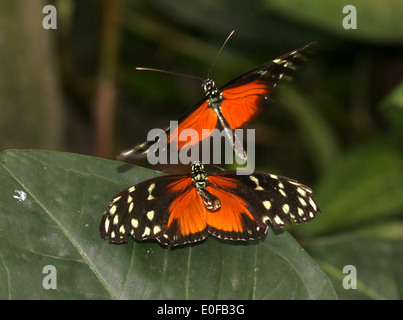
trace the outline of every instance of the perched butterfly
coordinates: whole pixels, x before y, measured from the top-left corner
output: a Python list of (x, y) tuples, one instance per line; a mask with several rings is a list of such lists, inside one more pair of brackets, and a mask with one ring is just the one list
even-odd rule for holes
[(280, 228), (286, 224), (308, 222), (314, 218), (320, 210), (313, 200), (312, 189), (292, 179), (271, 174), (256, 172), (252, 175), (236, 175), (236, 171), (221, 171), (206, 173), (202, 164), (193, 162), (190, 174), (178, 175), (168, 175), (155, 178), (145, 181), (122, 191), (115, 196), (103, 216), (100, 225), (100, 233), (103, 238), (108, 237), (111, 243), (127, 242), (130, 233), (136, 240), (156, 239), (163, 244), (172, 246), (185, 244), (203, 240), (210, 234), (222, 239), (239, 240), (252, 240), (261, 238), (267, 231), (269, 223), (275, 228)]
[[(267, 104), (275, 86), (282, 77), (287, 68), (292, 68), (294, 64), (294, 60), (301, 57), (301, 52), (313, 43), (310, 43), (302, 48), (292, 51), (272, 61), (262, 65), (236, 78), (225, 85), (221, 88), (217, 88), (216, 84), (211, 78), (207, 78), (202, 84), (203, 89), (205, 93), (205, 98), (188, 111), (178, 122), (178, 126), (171, 132), (170, 127), (165, 131), (168, 135), (167, 140), (167, 145), (174, 142), (179, 151), (184, 147), (190, 147), (195, 144), (191, 141), (180, 141), (178, 138), (183, 130), (188, 129), (194, 129), (198, 135), (198, 139), (197, 143), (210, 136), (201, 134), (203, 129), (207, 129), (212, 130), (217, 128), (223, 130), (232, 145), (235, 152), (240, 158), (247, 159), (242, 145), (233, 133), (234, 129), (239, 128), (249, 122), (261, 112), (265, 104)], [(159, 139), (158, 135), (155, 141), (147, 141), (121, 153), (117, 159), (122, 160), (128, 157), (141, 157), (146, 155), (150, 148)]]

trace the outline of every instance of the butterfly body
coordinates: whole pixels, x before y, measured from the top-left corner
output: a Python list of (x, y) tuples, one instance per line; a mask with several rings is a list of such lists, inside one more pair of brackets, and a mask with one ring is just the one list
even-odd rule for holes
[(203, 165), (197, 163), (192, 165), (191, 173), (183, 175), (168, 175), (148, 180), (124, 190), (115, 196), (103, 216), (100, 225), (100, 232), (102, 237), (109, 237), (109, 242), (116, 243), (127, 242), (129, 233), (137, 240), (156, 239), (162, 244), (174, 246), (203, 240), (210, 234), (222, 239), (237, 240), (254, 240), (260, 238), (266, 233), (270, 223), (274, 228), (279, 228), (293, 221), (297, 223), (307, 222), (313, 219), (320, 210), (314, 202), (311, 189), (295, 180), (275, 175), (257, 172), (249, 176), (237, 176), (235, 171), (205, 172)]
[(191, 175), (193, 182), (197, 192), (202, 199), (205, 207), (209, 210), (216, 211), (221, 207), (221, 203), (218, 197), (206, 190), (207, 186), (207, 177), (202, 166), (197, 165), (193, 165)]
[[(194, 106), (183, 116), (178, 120), (178, 127), (165, 130), (168, 134), (167, 141), (168, 145), (174, 142), (179, 151), (184, 147), (190, 147), (195, 143), (197, 143), (210, 136), (203, 135), (202, 130), (207, 129), (211, 131), (217, 128), (224, 130), (226, 135), (233, 147), (236, 154), (241, 158), (246, 159), (246, 155), (241, 144), (233, 134), (233, 130), (242, 127), (247, 123), (253, 120), (256, 116), (262, 112), (264, 106), (269, 102), (274, 89), (288, 68), (292, 68), (296, 59), (302, 56), (300, 53), (312, 44), (309, 44), (299, 49), (295, 50), (245, 73), (236, 78), (219, 88), (216, 85), (213, 79), (209, 78), (203, 81), (202, 86), (205, 96), (199, 103)], [(150, 148), (156, 141), (146, 141), (129, 150), (122, 152), (118, 158), (122, 160), (130, 156), (138, 158), (146, 156)], [(197, 133), (199, 138), (196, 142), (179, 140), (179, 135), (186, 129), (192, 129)], [(158, 140), (159, 136), (155, 138)]]

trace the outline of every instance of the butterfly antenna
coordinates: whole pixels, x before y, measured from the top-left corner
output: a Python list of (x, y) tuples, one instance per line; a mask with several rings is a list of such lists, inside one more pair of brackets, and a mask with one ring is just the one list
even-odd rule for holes
[(149, 68), (141, 67), (136, 67), (136, 70), (145, 71), (152, 71), (157, 72), (164, 73), (172, 75), (185, 77), (199, 80), (204, 80), (200, 77), (195, 76), (186, 74), (178, 73), (164, 70), (160, 69)]
[(235, 31), (236, 30), (232, 30), (231, 32), (226, 39), (223, 44), (215, 58), (215, 59), (210, 68), (208, 73), (207, 78), (209, 78), (210, 73), (212, 69), (217, 61), (223, 49), (228, 41)]

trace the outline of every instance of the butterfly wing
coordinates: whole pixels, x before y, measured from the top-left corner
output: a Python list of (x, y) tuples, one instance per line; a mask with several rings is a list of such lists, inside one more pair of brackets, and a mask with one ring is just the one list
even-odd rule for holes
[(255, 212), (252, 203), (246, 199), (240, 189), (240, 185), (237, 175), (231, 176), (218, 174), (213, 176), (208, 177), (208, 185), (206, 189), (220, 200), (221, 206), (219, 210), (215, 211), (206, 210), (206, 220), (208, 227), (208, 232), (213, 235), (221, 239), (238, 240), (249, 240), (258, 239), (266, 233), (268, 225), (264, 223)]
[(204, 206), (201, 199), (193, 185), (193, 181), (189, 175), (167, 175), (146, 181), (126, 189), (114, 196), (100, 222), (100, 233), (103, 238), (108, 237), (110, 243), (118, 243), (127, 242), (130, 233), (136, 240), (157, 239), (160, 243), (173, 246), (198, 241), (206, 238), (208, 234)]
[[(183, 116), (179, 119), (177, 127), (172, 128), (168, 127), (165, 131), (167, 138), (167, 145), (175, 143), (176, 147), (175, 150), (181, 150), (184, 146), (189, 147), (198, 143), (203, 139), (203, 129), (207, 129), (212, 130), (216, 128), (217, 124), (217, 114), (210, 108), (207, 100), (204, 99), (192, 108)], [(138, 145), (131, 149), (121, 152), (117, 158), (119, 160), (123, 160), (129, 157), (140, 158), (145, 157), (150, 149), (150, 148), (155, 142), (160, 140), (160, 136), (158, 134), (153, 141), (146, 141)], [(194, 137), (187, 134), (186, 129), (191, 129), (198, 134)]]
[[(100, 233), (103, 238), (108, 237), (110, 243), (116, 243), (127, 242), (129, 233), (137, 240), (156, 239), (163, 243), (170, 241), (166, 233), (166, 228), (169, 217), (168, 208), (171, 202), (178, 197), (178, 193), (185, 192), (189, 186), (189, 179), (188, 175), (168, 175), (148, 180), (126, 189), (115, 195), (109, 205), (108, 209), (103, 216), (100, 225)], [(174, 184), (180, 184), (183, 190), (171, 190), (168, 186)]]
[(236, 78), (221, 88), (223, 100), (221, 104), (221, 111), (223, 115), (232, 129), (239, 128), (256, 117), (262, 110), (264, 105), (268, 103), (271, 95), (278, 82), (283, 76), (287, 68), (292, 68), (296, 59), (301, 57), (301, 52), (311, 45), (310, 44), (281, 56), (276, 59), (250, 71)]
[[(300, 52), (312, 44), (309, 44), (304, 47), (293, 51), (248, 72), (238, 77), (219, 89), (223, 99), (221, 103), (221, 109), (217, 111), (222, 118), (220, 122), (224, 129), (232, 130), (240, 127), (249, 122), (258, 115), (269, 100), (274, 88), (285, 72), (287, 68), (291, 68), (296, 58), (301, 56)], [(189, 110), (178, 122), (177, 128), (169, 128), (165, 131), (168, 134), (167, 143), (177, 143), (177, 149), (180, 150), (184, 147), (190, 147), (208, 137), (210, 135), (203, 135), (201, 130), (205, 129), (212, 130), (216, 128), (218, 123), (218, 118), (217, 114), (209, 105), (208, 99), (205, 98)], [(129, 150), (122, 152), (118, 157), (119, 161), (131, 156), (140, 158), (145, 156), (155, 141), (147, 141)], [(185, 141), (178, 140), (185, 129), (192, 129), (198, 134), (197, 139), (189, 138)]]
[[(197, 106), (192, 108), (189, 113), (185, 115), (178, 121), (178, 125), (176, 128), (172, 129), (167, 139), (169, 144), (175, 142), (177, 145), (177, 149), (180, 150), (186, 145), (190, 147), (195, 144), (200, 142), (204, 137), (203, 133), (203, 129), (207, 129), (211, 131), (216, 128), (217, 124), (217, 116), (213, 109), (209, 108), (209, 104), (207, 100), (203, 99)], [(197, 134), (196, 139), (191, 139), (194, 141), (191, 141), (190, 137), (184, 141), (181, 135), (186, 129), (190, 129), (194, 130)]]
[[(311, 189), (295, 180), (281, 176), (259, 172), (255, 172), (251, 175), (236, 175), (236, 171), (224, 171), (212, 175), (208, 178), (210, 183), (217, 189), (221, 189), (232, 193), (238, 201), (243, 201), (250, 215), (255, 222), (254, 228), (259, 227), (258, 232), (269, 221), (275, 228), (279, 228), (293, 221), (298, 224), (304, 222), (309, 222), (321, 211), (315, 202)], [(214, 228), (221, 230), (221, 224), (217, 224)], [(230, 183), (225, 182), (230, 180)]]

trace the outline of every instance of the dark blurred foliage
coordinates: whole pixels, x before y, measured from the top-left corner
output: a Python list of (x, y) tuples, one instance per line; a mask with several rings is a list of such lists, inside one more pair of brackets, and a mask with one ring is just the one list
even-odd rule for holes
[[(205, 78), (224, 40), (233, 29), (237, 30), (222, 52), (211, 73), (219, 86), (248, 70), (313, 41), (317, 42), (295, 71), (290, 71), (291, 81), (285, 80), (277, 87), (271, 105), (248, 127), (256, 129), (256, 166), (258, 170), (276, 173), (295, 178), (313, 187), (324, 214), (296, 234), (303, 238), (360, 228), (374, 222), (394, 222), (393, 235), (402, 234), (403, 192), (402, 186), (403, 108), (403, 2), (395, 0), (381, 1), (354, 0), (348, 2), (315, 0), (215, 1), (211, 0), (175, 1), (56, 0), (47, 2), (38, 0), (38, 8), (47, 3), (55, 5), (58, 11), (58, 29), (39, 33), (51, 39), (55, 49), (55, 60), (36, 58), (38, 65), (54, 64), (54, 74), (63, 89), (59, 92), (65, 116), (63, 120), (64, 140), (55, 149), (112, 158), (121, 151), (145, 140), (151, 128), (167, 128), (170, 120), (176, 120), (204, 96), (198, 80), (152, 72), (136, 71), (135, 66), (151, 67), (189, 74)], [(357, 7), (357, 30), (343, 29), (343, 7), (349, 3)], [(20, 148), (21, 144), (14, 143), (3, 131), (1, 148)], [(311, 245), (313, 257), (327, 251), (327, 241), (317, 247)], [(0, 48), (6, 48), (8, 40), (16, 38), (23, 40), (26, 34), (18, 35), (3, 38)], [(23, 148), (49, 148), (49, 144), (22, 144)], [(39, 56), (38, 50), (50, 52), (51, 48), (31, 45), (33, 51)], [(332, 273), (326, 266), (334, 263), (322, 256), (324, 271)], [(384, 237), (389, 228), (382, 228), (373, 234)], [(0, 86), (0, 95), (16, 93)], [(44, 116), (43, 124), (61, 120)], [(365, 243), (361, 231), (353, 236)], [(30, 97), (31, 106), (42, 102)], [(8, 78), (0, 73), (0, 85)], [(403, 279), (396, 268), (394, 278)], [(18, 0), (20, 11), (26, 3)], [(30, 79), (32, 84), (42, 79)], [(147, 162), (134, 162), (146, 166)]]
[[(283, 5), (276, 1), (120, 1), (111, 8), (112, 1), (84, 1), (58, 0), (56, 4), (67, 8), (62, 13), (56, 38), (58, 45), (66, 100), (75, 112), (75, 118), (71, 121), (67, 150), (107, 157), (112, 157), (120, 151), (144, 140), (149, 129), (167, 127), (170, 120), (175, 120), (203, 97), (199, 81), (152, 72), (136, 71), (135, 66), (153, 67), (205, 77), (221, 45), (231, 30), (236, 32), (223, 51), (212, 71), (213, 77), (220, 86), (247, 70), (312, 41), (317, 41), (307, 58), (296, 71), (289, 72), (293, 81), (283, 81), (274, 95), (274, 100), (261, 117), (248, 126), (257, 129), (257, 168), (264, 170), (286, 171), (292, 176), (298, 176), (310, 180), (331, 166), (333, 160), (346, 150), (381, 137), (390, 129), (390, 125), (378, 108), (381, 101), (398, 86), (402, 75), (402, 35), (396, 25), (395, 36), (380, 37), (367, 26), (372, 23), (359, 14), (373, 6), (357, 0), (358, 14), (358, 30), (345, 30), (342, 26), (342, 5), (324, 6), (318, 16), (327, 16), (336, 21), (327, 23), (325, 19), (310, 19), (306, 12), (313, 14), (322, 8), (318, 1), (299, 1), (305, 8), (300, 16), (295, 4)], [(114, 130), (106, 129), (111, 137), (101, 137), (103, 128), (95, 132), (96, 123), (94, 99), (102, 72), (109, 63), (113, 65), (112, 71), (104, 76), (112, 78), (117, 93), (109, 123), (105, 121), (104, 126), (114, 126)], [(114, 33), (117, 54), (103, 59), (105, 42), (115, 41), (104, 37), (109, 32)], [(114, 23), (104, 24), (107, 14), (115, 16)], [(393, 143), (402, 144), (400, 138)], [(118, 61), (108, 61), (109, 57)], [(117, 32), (107, 30), (116, 28)]]

